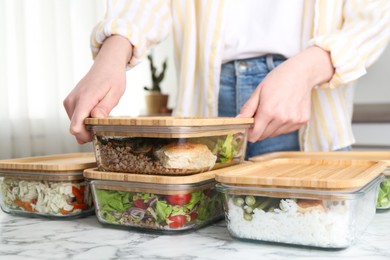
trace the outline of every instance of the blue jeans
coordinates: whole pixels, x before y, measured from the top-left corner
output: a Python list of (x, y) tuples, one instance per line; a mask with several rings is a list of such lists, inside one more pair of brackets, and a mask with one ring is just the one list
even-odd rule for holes
[[(223, 117), (234, 117), (239, 114), (241, 108), (251, 96), (253, 92), (259, 84), (271, 70), (283, 62), (285, 58), (278, 55), (268, 55), (259, 57), (233, 61), (223, 64), (221, 68), (220, 87), (219, 95), (218, 116)], [(246, 154), (245, 158), (247, 158), (266, 153), (280, 151), (299, 151), (298, 130), (290, 133), (277, 136), (253, 143), (248, 142)]]

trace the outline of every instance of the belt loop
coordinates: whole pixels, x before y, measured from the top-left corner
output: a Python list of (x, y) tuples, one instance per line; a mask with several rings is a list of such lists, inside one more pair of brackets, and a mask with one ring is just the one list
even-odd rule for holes
[(273, 55), (271, 54), (267, 54), (266, 57), (266, 63), (269, 71), (273, 70), (275, 67), (275, 65), (273, 59)]

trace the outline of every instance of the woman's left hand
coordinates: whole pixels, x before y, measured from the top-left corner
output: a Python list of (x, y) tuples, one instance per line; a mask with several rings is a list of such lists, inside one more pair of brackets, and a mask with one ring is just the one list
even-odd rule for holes
[(311, 90), (316, 85), (330, 80), (334, 73), (334, 69), (330, 59), (330, 54), (319, 47), (312, 47), (287, 60), (271, 71), (258, 86), (248, 101), (244, 104), (238, 117), (254, 117), (255, 121), (254, 126), (249, 132), (248, 141), (253, 142), (286, 133), (294, 131), (306, 124), (310, 117), (311, 107)]

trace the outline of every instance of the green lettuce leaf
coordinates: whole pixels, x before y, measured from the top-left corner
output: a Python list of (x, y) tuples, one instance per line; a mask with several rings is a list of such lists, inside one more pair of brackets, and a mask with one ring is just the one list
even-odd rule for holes
[(200, 191), (192, 192), (191, 195), (192, 196), (191, 199), (188, 204), (184, 205), (184, 207), (188, 209), (190, 212), (194, 207), (194, 206), (201, 200), (203, 195), (203, 191), (201, 189)]
[(218, 139), (217, 142), (216, 146), (214, 148), (213, 153), (218, 155), (219, 159), (219, 161), (223, 163), (226, 162), (230, 162), (233, 158), (234, 156), (237, 152), (238, 145), (234, 139), (232, 134), (228, 134), (225, 139)]
[(157, 197), (158, 199), (158, 196), (154, 194), (149, 193), (145, 193), (139, 192), (141, 193), (136, 193), (134, 196), (133, 200), (136, 200), (141, 199), (145, 202), (147, 202), (152, 198)]
[(380, 185), (378, 197), (377, 202), (377, 207), (385, 207), (389, 206), (390, 202), (390, 178), (386, 178)]
[(100, 210), (102, 215), (105, 216), (106, 220), (111, 222), (115, 221), (116, 217), (112, 216), (111, 212), (122, 213), (129, 208), (133, 206), (131, 200), (132, 194), (128, 192), (113, 191), (97, 189), (96, 192)]
[(157, 201), (156, 204), (156, 212), (158, 217), (158, 221), (161, 222), (165, 221), (168, 216), (172, 213), (172, 206), (170, 205), (165, 201)]

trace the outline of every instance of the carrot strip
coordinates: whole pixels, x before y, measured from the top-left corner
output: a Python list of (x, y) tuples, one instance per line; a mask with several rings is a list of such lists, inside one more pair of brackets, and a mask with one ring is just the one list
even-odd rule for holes
[(14, 202), (20, 207), (26, 210), (27, 211), (32, 212), (36, 212), (32, 207), (29, 202), (23, 202), (20, 200), (15, 200)]
[(72, 193), (75, 195), (77, 203), (80, 204), (82, 204), (84, 199), (84, 195), (82, 191), (73, 186), (72, 187)]
[(27, 202), (23, 204), (25, 205), (23, 206), (25, 210), (31, 212), (35, 212), (35, 211), (30, 204), (30, 203)]
[(89, 208), (90, 207), (86, 204), (75, 204), (73, 205), (74, 209), (80, 209), (85, 210)]
[(66, 215), (72, 212), (70, 211), (66, 211), (68, 210), (61, 209), (60, 212), (61, 214)]
[(16, 203), (19, 207), (23, 207), (24, 205), (24, 203), (20, 200), (15, 200), (15, 205)]

